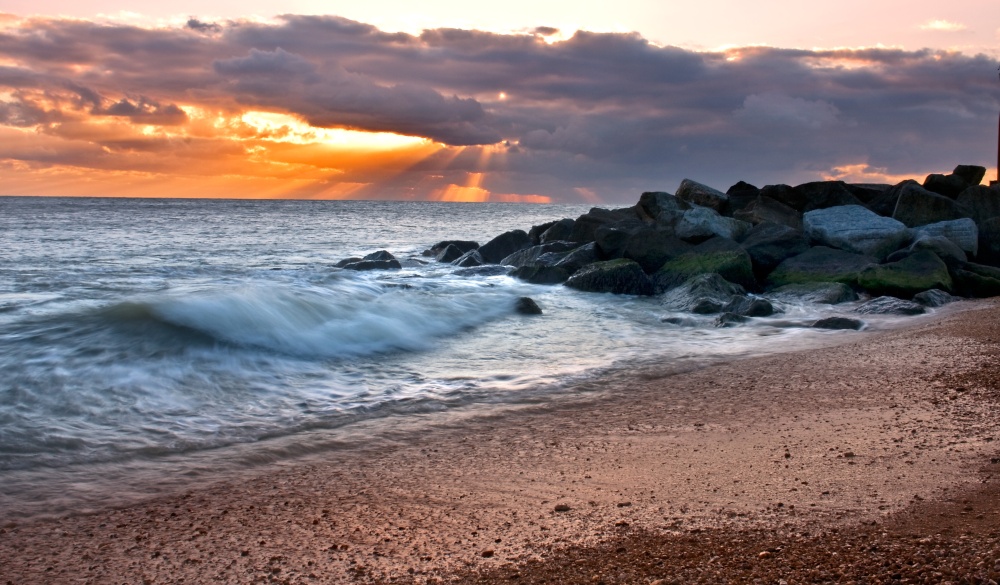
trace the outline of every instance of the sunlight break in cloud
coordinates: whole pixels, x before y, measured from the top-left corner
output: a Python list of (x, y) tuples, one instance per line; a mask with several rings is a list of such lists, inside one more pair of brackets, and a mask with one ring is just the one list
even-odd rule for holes
[(946, 32), (960, 32), (968, 29), (966, 25), (941, 19), (936, 19), (923, 24), (918, 27), (922, 30)]

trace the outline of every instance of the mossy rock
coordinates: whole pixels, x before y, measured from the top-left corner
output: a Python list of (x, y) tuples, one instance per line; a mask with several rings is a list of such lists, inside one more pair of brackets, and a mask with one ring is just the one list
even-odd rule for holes
[(653, 295), (653, 285), (649, 278), (643, 271), (640, 265), (634, 261), (626, 259), (616, 259), (607, 261), (593, 263), (582, 268), (566, 281), (566, 286), (582, 291), (637, 295)]
[(904, 298), (912, 298), (915, 294), (932, 289), (951, 291), (953, 284), (946, 264), (935, 254), (928, 250), (921, 250), (897, 262), (871, 266), (861, 271), (858, 278), (859, 285), (876, 296), (886, 295)]
[(878, 262), (874, 257), (856, 254), (823, 246), (816, 246), (799, 255), (785, 260), (768, 276), (768, 285), (773, 287), (814, 282), (837, 282), (856, 287), (859, 274), (863, 269)]

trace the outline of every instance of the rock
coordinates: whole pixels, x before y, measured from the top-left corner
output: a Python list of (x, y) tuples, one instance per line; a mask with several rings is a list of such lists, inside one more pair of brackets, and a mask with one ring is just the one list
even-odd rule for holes
[(971, 185), (961, 177), (956, 175), (930, 174), (925, 179), (923, 186), (927, 190), (955, 200), (960, 193)]
[(665, 192), (644, 192), (640, 197), (638, 207), (641, 213), (653, 221), (667, 223), (671, 225), (677, 220), (684, 211), (691, 209), (691, 205), (685, 201), (679, 199), (673, 195)]
[(481, 551), (480, 555), (484, 558), (491, 558), (495, 555), (495, 551), (491, 549), (486, 549), (482, 551)]
[(681, 183), (676, 192), (676, 197), (682, 200), (695, 205), (712, 209), (720, 213), (724, 211), (728, 203), (729, 199), (727, 194), (689, 179), (684, 179)]
[(422, 253), (423, 256), (436, 256), (447, 247), (452, 245), (458, 248), (464, 253), (470, 250), (477, 249), (479, 246), (477, 242), (473, 241), (451, 240), (445, 240), (434, 245)]
[(746, 222), (722, 216), (714, 210), (706, 207), (696, 207), (684, 212), (677, 221), (675, 228), (675, 235), (679, 238), (688, 242), (697, 243), (713, 237), (719, 236), (734, 240), (738, 240), (752, 229), (752, 225)]
[(749, 317), (729, 312), (724, 312), (715, 319), (714, 326), (718, 328), (730, 328), (745, 323), (750, 320)]
[(777, 201), (797, 211), (802, 212), (807, 203), (804, 197), (803, 193), (795, 191), (791, 186), (782, 184), (776, 185), (767, 185), (761, 189), (760, 195), (764, 197), (768, 197)]
[(362, 260), (367, 261), (384, 261), (397, 260), (392, 254), (385, 250), (379, 250), (381, 251), (374, 252), (364, 256)]
[(508, 275), (511, 271), (510, 267), (495, 265), (488, 265), (484, 266), (477, 266), (459, 269), (454, 272), (454, 275), (466, 277), (479, 277), (502, 276)]
[(528, 297), (519, 297), (515, 303), (515, 311), (520, 314), (529, 315), (541, 315), (542, 311), (535, 301)]
[(979, 224), (979, 248), (976, 257), (978, 262), (987, 264), (1000, 266), (1000, 217), (995, 217), (984, 221)]
[(509, 275), (532, 284), (551, 285), (560, 284), (565, 282), (569, 278), (570, 274), (567, 270), (556, 266), (522, 266), (513, 270)]
[(952, 271), (955, 292), (965, 297), (980, 298), (1000, 296), (1000, 268), (993, 267), (970, 262), (958, 269)]
[(595, 243), (597, 247), (598, 255), (603, 259), (613, 259), (622, 257), (626, 246), (632, 235), (628, 230), (610, 226), (601, 226), (595, 232)]
[(806, 236), (815, 242), (834, 248), (882, 259), (897, 250), (910, 240), (910, 232), (904, 224), (896, 220), (880, 216), (860, 205), (849, 205), (809, 211), (803, 215)]
[(532, 243), (530, 238), (527, 233), (522, 230), (513, 230), (504, 233), (496, 237), (478, 248), (478, 253), (482, 259), (483, 263), (494, 264), (498, 263), (508, 256), (522, 249), (530, 247)]
[(718, 313), (736, 295), (745, 295), (745, 288), (727, 281), (720, 274), (712, 273), (695, 276), (664, 294), (661, 302), (667, 309), (675, 311), (684, 311), (702, 314)]
[(571, 509), (569, 505), (565, 504), (556, 504), (553, 511), (562, 513), (563, 512), (567, 512)]
[(936, 308), (956, 301), (960, 299), (946, 292), (936, 289), (932, 289), (914, 295), (913, 301), (918, 303), (926, 307)]
[(801, 211), (806, 212), (833, 207), (852, 205), (862, 206), (862, 202), (852, 194), (843, 181), (820, 181), (802, 184), (792, 188), (798, 198), (804, 201)]
[(637, 210), (639, 206), (633, 208), (625, 208), (613, 210), (598, 208), (593, 208), (587, 213), (577, 218), (574, 223), (570, 240), (581, 243), (595, 242), (597, 229), (603, 226), (621, 227), (625, 229), (642, 227), (644, 225)]
[(760, 189), (753, 185), (747, 183), (740, 181), (728, 189), (726, 193), (729, 197), (729, 202), (727, 210), (728, 215), (732, 216), (737, 212), (741, 211), (756, 200), (760, 194)]
[(464, 254), (452, 263), (454, 265), (466, 268), (480, 266), (485, 263), (478, 249), (473, 249)]
[(541, 243), (540, 239), (542, 234), (556, 223), (556, 220), (547, 222), (533, 226), (527, 232), (529, 237), (534, 245), (537, 245)]
[(816, 246), (799, 255), (784, 260), (768, 277), (769, 286), (776, 287), (792, 284), (815, 282), (838, 282), (849, 285), (856, 285), (859, 274), (866, 266), (878, 263), (874, 257), (844, 251), (822, 246)]
[(853, 318), (838, 316), (834, 316), (821, 319), (812, 324), (811, 327), (820, 329), (841, 330), (860, 330), (865, 327), (865, 322), (861, 320)]
[(753, 274), (752, 264), (748, 253), (733, 241), (725, 238), (715, 238), (696, 246), (690, 251), (667, 261), (652, 276), (657, 292), (663, 292), (679, 285), (699, 274), (718, 273), (726, 280), (745, 287), (756, 288), (756, 280)]
[(855, 311), (862, 314), (881, 314), (904, 315), (916, 315), (926, 313), (926, 308), (920, 304), (905, 300), (889, 296), (881, 296), (867, 302), (858, 307)]
[(852, 288), (843, 283), (833, 282), (809, 282), (811, 283), (792, 284), (779, 287), (769, 292), (768, 296), (777, 300), (785, 302), (808, 302), (822, 304), (837, 304), (855, 301), (859, 298)]
[(846, 187), (854, 196), (867, 205), (878, 197), (882, 195), (890, 189), (893, 185), (885, 184), (847, 184)]
[(892, 217), (900, 221), (909, 227), (916, 227), (943, 221), (959, 219), (972, 216), (969, 210), (955, 200), (929, 191), (913, 182), (904, 182), (899, 189), (899, 194)]
[(351, 257), (338, 261), (334, 266), (338, 268), (343, 268), (350, 264), (353, 264), (362, 261), (362, 257)]
[(722, 309), (723, 312), (746, 317), (765, 317), (773, 315), (776, 311), (771, 302), (764, 298), (744, 295), (737, 295), (732, 297), (728, 303)]
[(786, 259), (804, 252), (810, 248), (803, 233), (787, 226), (767, 222), (759, 224), (753, 228), (742, 242), (742, 246), (750, 256), (754, 273), (758, 279), (763, 280), (776, 267)]
[(952, 290), (952, 280), (946, 264), (933, 252), (926, 250), (921, 250), (900, 261), (881, 265), (871, 265), (860, 272), (858, 279), (859, 286), (875, 295), (887, 295), (910, 298), (917, 293), (932, 289)]
[(566, 286), (582, 291), (637, 295), (653, 295), (653, 285), (637, 262), (626, 259), (616, 259), (591, 264), (580, 269), (567, 280)]
[(989, 219), (1000, 216), (1000, 185), (995, 185), (988, 187), (980, 185), (975, 185), (968, 188), (958, 196), (957, 202), (970, 212), (970, 216), (979, 225)]
[(502, 259), (499, 264), (506, 266), (521, 267), (535, 265), (543, 254), (551, 252), (567, 252), (580, 246), (578, 243), (565, 241), (555, 241), (522, 249)]
[(457, 246), (453, 245), (449, 245), (435, 256), (436, 261), (449, 263), (453, 262), (459, 258), (465, 253)]
[(760, 188), (741, 180), (727, 190), (726, 194), (730, 196), (737, 195), (752, 194), (752, 196), (756, 198), (760, 192)]
[(979, 233), (975, 221), (970, 218), (959, 219), (939, 222), (918, 227), (914, 229), (914, 239), (923, 235), (932, 236), (941, 236), (950, 240), (965, 252), (974, 255), (978, 253)]
[(733, 213), (733, 218), (742, 221), (757, 225), (765, 222), (769, 222), (787, 226), (797, 230), (803, 230), (802, 217), (799, 212), (775, 200), (768, 197), (759, 196), (742, 209)]
[(967, 257), (964, 251), (950, 240), (942, 236), (936, 236), (922, 235), (907, 248), (893, 253), (887, 258), (887, 262), (898, 262), (922, 250), (932, 252), (942, 259), (950, 269), (962, 266), (967, 262)]
[(343, 268), (347, 270), (365, 271), (372, 270), (379, 270), (402, 269), (401, 265), (396, 259), (386, 260), (364, 260), (345, 265)]
[(556, 262), (554, 266), (564, 269), (570, 274), (574, 273), (584, 266), (600, 261), (597, 254), (596, 244), (592, 242), (579, 247), (567, 254)]
[(881, 216), (886, 217), (892, 217), (895, 212), (901, 190), (907, 185), (919, 186), (918, 182), (911, 180), (906, 180), (891, 187), (867, 203), (866, 207)]
[(970, 186), (977, 185), (981, 183), (985, 176), (987, 169), (984, 167), (976, 165), (957, 165), (952, 172), (953, 175), (960, 177)]
[(637, 261), (647, 274), (655, 272), (667, 261), (691, 250), (691, 245), (671, 235), (652, 228), (643, 228), (630, 235), (623, 250), (623, 257)]
[(547, 230), (541, 234), (539, 242), (543, 244), (555, 241), (570, 240), (575, 222), (573, 219), (566, 218), (553, 223)]

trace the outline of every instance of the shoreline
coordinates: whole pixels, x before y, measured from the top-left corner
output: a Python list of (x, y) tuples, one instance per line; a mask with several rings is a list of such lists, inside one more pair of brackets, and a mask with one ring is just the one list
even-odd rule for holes
[(225, 481), (161, 498), (86, 515), (6, 526), (0, 534), (0, 557), (5, 559), (4, 577), (14, 583), (259, 581), (295, 583), (373, 581), (419, 582), (531, 566), (576, 547), (594, 547), (630, 535), (699, 534), (691, 531), (813, 531), (885, 522), (924, 502), (937, 502), (979, 485), (981, 464), (991, 459), (998, 425), (988, 417), (996, 397), (970, 383), (958, 387), (956, 380), (975, 379), (1000, 348), (1000, 304), (986, 299), (965, 310), (827, 347), (730, 361), (664, 377), (643, 374), (605, 379), (611, 387), (575, 400), (505, 409), (497, 415), (453, 415), (409, 446), (388, 432), (383, 445), (356, 452), (339, 451), (266, 471), (243, 481)]

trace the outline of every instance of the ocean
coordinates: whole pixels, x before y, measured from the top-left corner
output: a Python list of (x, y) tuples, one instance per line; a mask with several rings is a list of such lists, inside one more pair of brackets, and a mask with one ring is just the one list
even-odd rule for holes
[[(505, 276), (473, 276), (421, 255), (421, 251), (446, 238), (486, 241), (505, 231), (585, 213), (586, 206), (352, 201), (267, 201), (1, 197), (0, 202), (0, 522), (90, 510), (176, 489), (189, 483), (342, 447), (336, 433), (362, 425), (390, 425), (453, 410), (556, 400), (606, 376), (643, 369), (683, 370), (721, 360), (794, 349), (862, 333), (816, 331), (794, 325), (849, 309), (817, 305), (784, 306), (784, 314), (733, 328), (715, 328), (712, 317), (681, 315), (680, 324), (663, 322), (669, 316), (657, 299), (585, 293), (560, 286), (531, 285)], [(360, 272), (335, 269), (337, 260), (385, 249), (401, 260), (403, 270)], [(536, 317), (517, 314), (513, 307), (520, 296), (533, 297), (545, 314)], [(891, 326), (893, 319), (873, 319), (872, 327)]]

